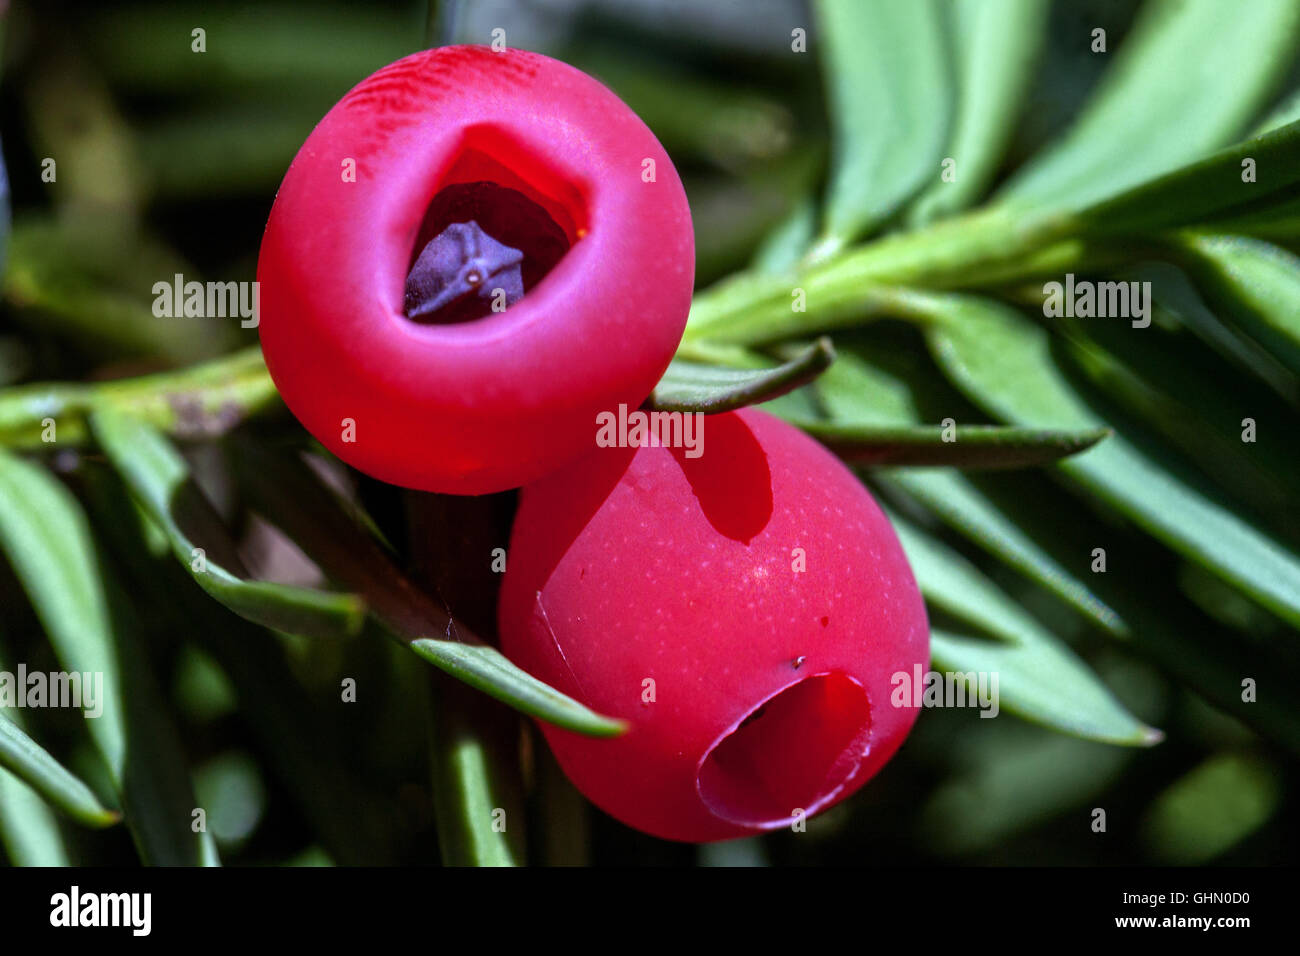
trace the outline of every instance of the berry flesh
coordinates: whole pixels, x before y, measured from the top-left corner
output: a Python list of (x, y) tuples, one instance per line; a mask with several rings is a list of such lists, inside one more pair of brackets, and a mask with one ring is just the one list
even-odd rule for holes
[(660, 837), (700, 843), (782, 827), (840, 801), (872, 777), (899, 747), (917, 717), (914, 707), (893, 707), (891, 676), (928, 667), (928, 627), (922, 598), (892, 527), (861, 483), (831, 454), (802, 432), (759, 410), (705, 418), (703, 456), (692, 459), (673, 448), (602, 449), (524, 489), (513, 531), (499, 612), (502, 649), (517, 664), (593, 709), (630, 722), (622, 738), (591, 739), (542, 723), (541, 728), (566, 774), (589, 799), (623, 822)]
[(293, 160), (271, 211), (259, 258), (259, 330), (268, 369), (290, 410), (331, 452), (369, 475), (407, 488), (475, 495), (521, 486), (593, 447), (597, 412), (624, 404), (634, 408), (648, 395), (669, 363), (684, 329), (694, 278), (693, 230), (684, 191), (668, 156), (641, 119), (599, 82), (562, 62), (523, 51), (461, 46), (422, 52), (398, 61), (364, 80), (325, 116)]

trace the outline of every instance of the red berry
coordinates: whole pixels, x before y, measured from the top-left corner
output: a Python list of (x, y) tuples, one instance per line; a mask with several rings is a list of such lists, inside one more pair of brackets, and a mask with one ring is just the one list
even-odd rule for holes
[(877, 772), (898, 748), (914, 723), (916, 709), (891, 705), (891, 676), (928, 667), (928, 626), (922, 598), (893, 529), (862, 484), (832, 455), (802, 432), (762, 412), (749, 410), (705, 419), (702, 457), (663, 447), (600, 450), (524, 489), (512, 536), (499, 612), (503, 651), (522, 667), (598, 711), (627, 719), (631, 729), (619, 739), (591, 739), (544, 724), (541, 728), (566, 773), (589, 798), (621, 821), (661, 837), (687, 841), (724, 839), (789, 825), (799, 808), (809, 815), (846, 797)]
[(291, 163), (270, 215), (259, 259), (261, 341), (270, 373), (292, 412), (332, 453), (377, 479), (424, 490), (476, 494), (518, 487), (593, 446), (596, 414), (624, 403), (635, 408), (654, 387), (677, 347), (689, 308), (694, 268), (693, 230), (684, 191), (668, 156), (642, 121), (603, 85), (566, 64), (527, 51), (452, 46), (406, 57), (364, 80), (325, 116)]

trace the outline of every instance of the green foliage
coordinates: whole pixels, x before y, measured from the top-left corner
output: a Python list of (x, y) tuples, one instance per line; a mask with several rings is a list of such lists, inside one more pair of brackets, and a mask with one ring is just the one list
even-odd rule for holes
[(715, 414), (775, 399), (812, 380), (832, 364), (835, 354), (828, 339), (823, 339), (788, 361), (773, 368), (735, 369), (676, 359), (672, 362), (647, 402), (650, 408), (657, 410)]
[(118, 821), (118, 815), (100, 805), (89, 787), (61, 765), (7, 717), (0, 717), (0, 765), (28, 784), (52, 804), (87, 826), (108, 826)]
[(825, 227), (821, 253), (834, 251), (878, 225), (919, 189), (938, 160), (946, 135), (951, 100), (942, 6), (935, 0), (916, 0), (910, 3), (861, 3), (854, 0), (819, 0), (816, 6), (826, 46), (824, 57), (836, 152), (824, 213)]
[(1131, 716), (1084, 663), (964, 558), (911, 524), (894, 516), (895, 526), (929, 606), (958, 618), (975, 636), (932, 632), (932, 658), (938, 669), (957, 673), (998, 674), (1002, 705), (1013, 712), (1057, 730), (1110, 743), (1150, 746), (1163, 736)]
[(953, 22), (951, 36), (960, 75), (957, 96), (957, 114), (949, 140), (948, 157), (952, 160), (951, 176), (932, 184), (913, 204), (910, 218), (920, 224), (955, 213), (978, 201), (991, 185), (1020, 114), (1040, 55), (1049, 5), (1047, 0), (958, 0), (952, 6)]
[[(1184, 480), (1176, 466), (1164, 464), (1121, 434), (1102, 444), (1092, 453), (1062, 465), (1094, 492), (1190, 558), (1219, 573), (1288, 620), (1300, 624), (1300, 557)], [(994, 415), (1027, 425), (1087, 427), (1103, 423), (1068, 380), (1050, 350), (1047, 334), (1005, 307), (975, 299), (951, 299), (935, 308), (944, 321), (931, 327), (928, 335), (937, 358), (954, 382)]]
[(280, 631), (308, 636), (355, 637), (364, 622), (365, 605), (356, 595), (326, 593), (247, 579), (247, 569), (241, 568), (234, 544), (225, 535), (219, 516), (193, 482), (185, 461), (158, 432), (142, 421), (108, 408), (94, 413), (91, 425), (97, 440), (150, 517), (164, 530), (174, 554), (204, 590), (231, 610), (253, 622)]
[(524, 805), (523, 783), (516, 751), (519, 727), (508, 712), (468, 693), (464, 688), (447, 682), (439, 691), (433, 730), (434, 752), (432, 762), (434, 804), (438, 820), (442, 859), (445, 865), (513, 866), (525, 862)]
[(1065, 137), (1013, 177), (998, 199), (1021, 206), (1077, 210), (1140, 185), (1198, 159), (1241, 134), (1275, 92), (1300, 36), (1300, 10), (1288, 0), (1265, 0), (1252, 6), (1250, 17), (1233, 7), (1209, 0), (1196, 0), (1182, 4), (1144, 4), (1139, 23), (1119, 48), (1101, 86)]
[[(1148, 1), (1127, 29), (1109, 5), (1020, 0), (816, 0), (809, 23), (764, 22), (775, 50), (717, 37), (697, 9), (672, 13), (666, 34), (578, 19), (544, 36), (509, 35), (601, 76), (645, 118), (674, 156), (693, 204), (701, 284), (680, 351), (646, 407), (714, 413), (761, 402), (850, 461), (892, 514), (933, 617), (933, 667), (1000, 674), (1003, 709), (1025, 722), (930, 711), (873, 791), (888, 813), (843, 814), (833, 841), (767, 839), (701, 854), (703, 863), (809, 862), (900, 855), (993, 862), (1276, 861), (1276, 821), (1295, 809), (1294, 783), (1280, 770), (1300, 752), (1300, 528), (1291, 442), (1300, 424), (1300, 97), (1284, 91), (1300, 29), (1295, 2)], [(114, 4), (70, 25), (33, 6), (10, 37), (9, 112), (27, 117), (26, 142), (6, 135), (18, 217), (7, 247), (0, 346), (0, 570), (5, 656), (105, 674), (104, 716), (73, 724), (42, 714), (0, 716), (0, 844), (11, 863), (216, 862), (216, 846), (237, 862), (510, 864), (596, 860), (672, 861), (674, 850), (591, 815), (514, 711), (597, 737), (625, 729), (519, 670), (491, 645), (491, 621), (461, 619), (461, 595), (418, 583), (409, 528), (394, 491), (349, 473), (313, 447), (283, 409), (248, 329), (151, 314), (151, 285), (178, 272), (250, 278), (267, 203), (298, 145), (328, 106), (368, 72), (421, 45), (421, 18), (326, 4), (310, 12), (282, 1), (211, 11), (206, 55), (188, 50), (192, 13), (173, 4)], [(1151, 281), (1151, 322), (1047, 315), (1045, 282)], [(1103, 793), (1130, 804), (1124, 839), (1084, 851), (1067, 835)], [(44, 155), (60, 157), (58, 182), (37, 185)], [(791, 26), (808, 29), (806, 55), (790, 48)], [(190, 828), (197, 806), (208, 809), (212, 835)], [(422, 544), (460, 560), (451, 536)], [(340, 684), (353, 679), (360, 696), (340, 703)], [(457, 39), (484, 41), (471, 17)]]
[[(171, 865), (209, 861), (213, 852), (205, 834), (190, 831), (191, 810), (195, 805), (176, 732), (131, 633), (131, 624), (125, 613), (114, 613), (109, 600), (114, 583), (102, 565), (82, 508), (69, 491), (44, 469), (3, 452), (0, 463), (0, 543), (28, 593), (46, 629), (63, 669), (85, 675), (102, 675), (101, 713), (88, 722), (88, 730), (144, 861)], [(61, 781), (65, 795), (69, 781)]]
[(591, 736), (613, 736), (623, 731), (623, 723), (597, 714), (518, 668), (493, 647), (482, 640), (401, 572), (359, 521), (355, 512), (342, 506), (303, 461), (245, 444), (242, 448), (243, 471), (252, 500), (271, 517), (332, 577), (355, 589), (367, 605), (378, 626), (426, 662), (528, 714)]

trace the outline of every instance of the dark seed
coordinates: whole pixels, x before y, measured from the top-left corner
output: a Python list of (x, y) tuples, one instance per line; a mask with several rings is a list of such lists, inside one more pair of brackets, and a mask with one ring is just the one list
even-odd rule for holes
[(498, 241), (482, 230), (475, 221), (450, 224), (424, 247), (407, 278), (405, 288), (405, 311), (408, 318), (430, 321), (464, 320), (466, 308), (480, 315), (487, 313), (500, 289), (507, 307), (518, 301), (524, 293), (521, 270), (523, 253)]

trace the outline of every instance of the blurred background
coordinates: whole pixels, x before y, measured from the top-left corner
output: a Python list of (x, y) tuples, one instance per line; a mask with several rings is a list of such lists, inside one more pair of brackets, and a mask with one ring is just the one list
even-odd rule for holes
[[(163, 276), (252, 280), (263, 226), (284, 170), (315, 123), (352, 86), (385, 63), (438, 42), (489, 42), (499, 26), (509, 45), (548, 53), (599, 77), (642, 116), (667, 148), (684, 180), (694, 215), (701, 289), (763, 256), (765, 240), (826, 182), (831, 148), (815, 19), (800, 0), (489, 0), (428, 5), (417, 2), (44, 2), (11, 4), (5, 20), (0, 125), (12, 203), (0, 329), (0, 385), (38, 381), (103, 379), (185, 365), (256, 341), (237, 324), (153, 317), (151, 285)], [(982, 570), (1084, 658), (1136, 717), (1165, 731), (1165, 742), (1149, 749), (1108, 746), (1055, 733), (1011, 716), (982, 721), (973, 710), (927, 710), (899, 756), (857, 796), (810, 823), (809, 830), (701, 848), (660, 842), (626, 828), (585, 804), (559, 776), (536, 732), (519, 727), (527, 778), (530, 859), (540, 862), (609, 864), (1269, 864), (1293, 862), (1300, 830), (1295, 757), (1216, 709), (1007, 569), (966, 549)], [(92, 514), (132, 608), (225, 862), (234, 864), (435, 863), (439, 857), (426, 757), (424, 672), (391, 643), (312, 645), (260, 631), (207, 599), (188, 581), (141, 555), (119, 489), (91, 455), (57, 463)], [(1117, 46), (1131, 25), (1136, 3), (1053, 3), (1039, 73), (1005, 156), (1011, 170), (1066, 128), (1105, 66), (1078, 38), (1101, 25)], [(1134, 599), (1190, 632), (1214, 614), (1251, 628), (1255, 608), (1237, 608), (1214, 581), (1178, 565), (1162, 547), (1112, 519), (1110, 532), (1149, 577), (1131, 584)], [(238, 510), (226, 489), (220, 449), (198, 447), (189, 453), (206, 489), (240, 531), (250, 563), (311, 582), (313, 571), (291, 546)], [(990, 497), (1041, 503), (1041, 519), (1058, 539), (1086, 544), (1088, 527), (1106, 517), (1078, 514), (1041, 472), (1028, 471), (977, 478)], [(10, 568), (0, 562), (0, 659), (56, 668), (39, 623)], [(45, 745), (90, 782), (102, 774), (74, 713), (25, 714)], [(137, 859), (126, 829), (88, 831), (61, 821), (57, 828), (71, 861), (129, 864)], [(886, 323), (869, 333), (875, 346), (923, 360), (925, 349), (913, 329)], [(335, 702), (340, 672), (355, 676), (367, 692), (342, 717)], [(956, 408), (982, 419), (954, 390), (942, 386), (929, 421)], [(809, 56), (789, 54), (793, 27), (809, 30)], [(1095, 806), (1107, 811), (1107, 833), (1089, 828)], [(382, 524), (388, 504), (373, 490), (368, 501)], [(57, 158), (56, 181), (42, 181), (44, 158)], [(205, 53), (192, 52), (194, 29), (205, 30)], [(258, 427), (292, 429), (283, 417)]]

